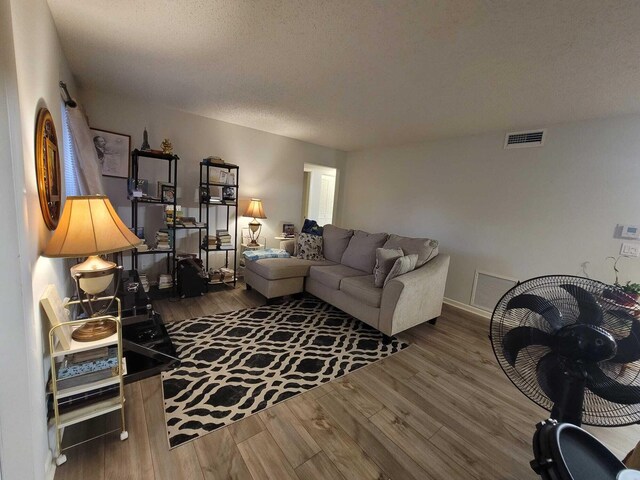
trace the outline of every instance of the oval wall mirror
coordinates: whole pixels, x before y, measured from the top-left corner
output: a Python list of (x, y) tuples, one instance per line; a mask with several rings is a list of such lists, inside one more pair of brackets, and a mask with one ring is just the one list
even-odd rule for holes
[(55, 230), (59, 219), (61, 207), (61, 183), (60, 162), (56, 130), (50, 113), (47, 108), (41, 108), (38, 114), (36, 129), (35, 148), (37, 184), (40, 205), (44, 221), (49, 230)]

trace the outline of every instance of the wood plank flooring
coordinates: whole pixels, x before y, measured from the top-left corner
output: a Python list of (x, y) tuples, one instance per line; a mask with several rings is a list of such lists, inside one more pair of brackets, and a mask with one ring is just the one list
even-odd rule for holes
[[(548, 414), (525, 398), (508, 380), (495, 362), (488, 338), (488, 320), (446, 306), (435, 327), (426, 323), (400, 335), (413, 345), (398, 354), (170, 451), (166, 435), (159, 375), (126, 387), (129, 440), (121, 442), (116, 434), (84, 444), (67, 452), (68, 462), (57, 469), (56, 480), (85, 479), (165, 479), (169, 480), (230, 479), (246, 480), (387, 479), (539, 479), (530, 469), (532, 435), (537, 422)], [(198, 298), (156, 302), (156, 308), (167, 322), (261, 305), (265, 301), (258, 293), (239, 287), (234, 290), (223, 290)], [(619, 428), (586, 428), (621, 458), (640, 440), (640, 426)]]

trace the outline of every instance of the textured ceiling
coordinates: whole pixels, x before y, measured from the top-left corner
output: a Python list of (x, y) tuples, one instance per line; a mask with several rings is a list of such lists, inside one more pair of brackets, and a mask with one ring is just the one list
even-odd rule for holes
[(434, 138), (537, 126), (572, 120), (640, 112), (640, 2), (633, 0), (534, 0), (377, 1), (369, 0), (255, 0), (48, 0), (64, 50), (80, 86), (120, 93), (225, 121), (344, 150), (400, 144)]

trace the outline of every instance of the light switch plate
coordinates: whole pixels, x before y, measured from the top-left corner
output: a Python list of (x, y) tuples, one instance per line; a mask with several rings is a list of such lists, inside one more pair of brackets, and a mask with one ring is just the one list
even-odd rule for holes
[(621, 255), (627, 257), (639, 257), (640, 255), (640, 244), (632, 243), (622, 243), (621, 249), (620, 252)]

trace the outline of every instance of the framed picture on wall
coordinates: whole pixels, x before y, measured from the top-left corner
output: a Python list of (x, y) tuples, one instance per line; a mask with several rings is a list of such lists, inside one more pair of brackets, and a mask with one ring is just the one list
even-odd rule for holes
[(94, 145), (103, 176), (122, 178), (129, 178), (129, 165), (131, 137), (128, 135), (92, 128), (90, 128)]

